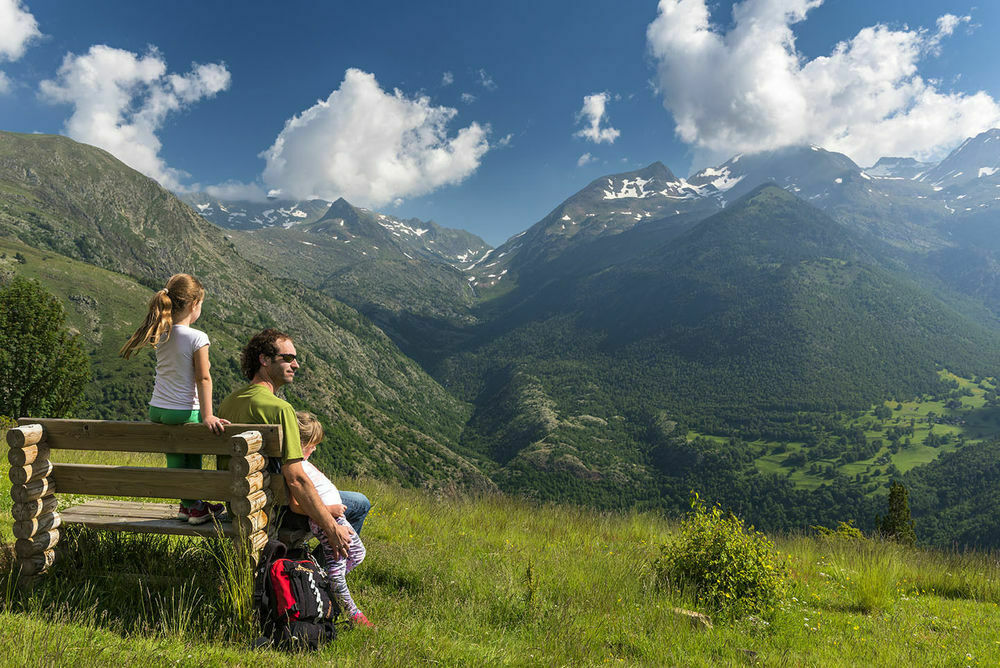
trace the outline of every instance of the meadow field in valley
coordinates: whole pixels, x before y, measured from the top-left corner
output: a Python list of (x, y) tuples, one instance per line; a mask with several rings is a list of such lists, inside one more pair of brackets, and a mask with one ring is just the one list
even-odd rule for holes
[[(375, 504), (363, 531), (369, 557), (348, 579), (356, 599), (377, 628), (345, 630), (335, 642), (308, 657), (248, 648), (254, 636), (247, 609), (249, 583), (222, 544), (203, 540), (97, 534), (71, 534), (63, 539), (68, 548), (52, 571), (27, 591), (16, 587), (5, 451), (1, 508), (3, 545), (0, 557), (0, 641), (7, 649), (0, 660), (3, 665), (286, 665), (319, 664), (354, 665), (774, 665), (995, 665), (1000, 658), (1000, 562), (993, 552), (950, 553), (912, 548), (866, 538), (811, 535), (772, 536), (774, 561), (787, 575), (786, 590), (767, 614), (742, 617), (720, 614), (690, 586), (657, 577), (663, 546), (679, 538), (682, 521), (657, 514), (609, 514), (500, 496), (448, 497), (368, 479), (341, 481), (345, 488), (363, 490)], [(675, 608), (704, 612), (714, 621), (708, 630), (675, 612)]]

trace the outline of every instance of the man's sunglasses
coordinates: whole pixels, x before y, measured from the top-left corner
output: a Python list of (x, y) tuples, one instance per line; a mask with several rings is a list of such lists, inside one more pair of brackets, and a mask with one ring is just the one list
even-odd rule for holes
[(280, 353), (275, 355), (274, 354), (274, 358), (281, 358), (284, 362), (289, 363), (296, 361), (298, 355), (294, 354), (285, 353), (285, 354)]

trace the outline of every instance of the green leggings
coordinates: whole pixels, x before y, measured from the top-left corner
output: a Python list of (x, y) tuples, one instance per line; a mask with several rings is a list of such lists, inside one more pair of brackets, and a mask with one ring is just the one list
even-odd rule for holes
[[(200, 410), (187, 410), (165, 409), (150, 405), (149, 410), (149, 418), (151, 422), (171, 425), (193, 423), (201, 423)], [(202, 469), (202, 455), (186, 453), (166, 453), (167, 468)], [(189, 508), (197, 504), (199, 500), (183, 499), (179, 501), (183, 507)]]

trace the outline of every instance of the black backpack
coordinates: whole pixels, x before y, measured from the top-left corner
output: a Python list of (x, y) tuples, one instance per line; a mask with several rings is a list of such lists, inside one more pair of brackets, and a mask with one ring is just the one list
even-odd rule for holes
[(253, 601), (262, 634), (254, 646), (273, 645), (281, 649), (291, 651), (317, 649), (337, 637), (335, 621), (341, 611), (339, 603), (333, 592), (326, 572), (311, 554), (290, 555), (285, 545), (272, 539), (264, 548), (254, 574), (254, 590)]

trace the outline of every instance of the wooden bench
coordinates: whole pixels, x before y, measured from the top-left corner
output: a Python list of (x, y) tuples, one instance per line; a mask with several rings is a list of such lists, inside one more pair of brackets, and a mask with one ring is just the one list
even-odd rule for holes
[[(220, 531), (256, 556), (270, 535), (276, 534), (275, 509), (288, 503), (288, 494), (283, 477), (268, 474), (268, 459), (282, 456), (282, 433), (280, 425), (228, 425), (224, 435), (216, 435), (200, 424), (166, 425), (142, 422), (21, 418), (8, 435), (13, 524), (16, 552), (23, 576), (39, 575), (52, 565), (61, 525), (77, 524), (104, 530), (177, 535), (216, 536)], [(229, 470), (204, 470), (61, 463), (51, 461), (50, 453), (59, 449), (146, 453), (185, 453), (217, 456)], [(231, 520), (217, 526), (214, 522), (196, 526), (174, 519), (179, 498), (194, 498), (227, 502)], [(57, 494), (116, 496), (172, 499), (173, 503), (159, 503), (94, 499), (58, 512)], [(308, 534), (307, 530), (283, 531), (278, 537), (288, 543), (301, 542)]]

